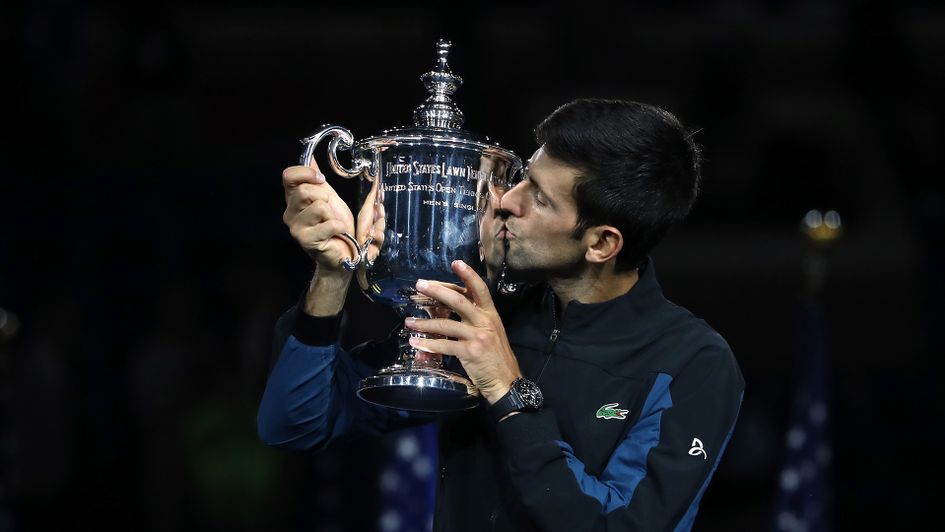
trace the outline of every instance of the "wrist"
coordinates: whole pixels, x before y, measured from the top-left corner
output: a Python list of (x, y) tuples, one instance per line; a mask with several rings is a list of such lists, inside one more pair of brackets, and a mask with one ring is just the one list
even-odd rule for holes
[(306, 314), (316, 317), (324, 317), (337, 315), (343, 310), (349, 284), (352, 276), (351, 272), (345, 271), (337, 271), (319, 267), (311, 280), (304, 301), (303, 309)]
[(346, 269), (341, 265), (328, 266), (322, 263), (315, 261), (315, 271), (313, 274), (312, 282), (341, 283), (347, 284), (352, 277), (353, 272)]
[(484, 399), (490, 406), (494, 404), (508, 393), (511, 388), (510, 383), (513, 381), (509, 381), (509, 384), (502, 385), (486, 390), (480, 390)]
[[(536, 384), (522, 377), (518, 377), (507, 388), (507, 392), (499, 398), (487, 406), (488, 415), (497, 423), (506, 419), (511, 415), (519, 411), (536, 412), (542, 407), (544, 402), (543, 395)], [(484, 398), (492, 397), (484, 394)]]

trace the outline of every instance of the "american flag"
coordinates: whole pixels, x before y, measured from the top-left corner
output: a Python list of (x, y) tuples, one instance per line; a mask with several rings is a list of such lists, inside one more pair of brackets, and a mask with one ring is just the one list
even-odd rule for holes
[(776, 532), (826, 532), (830, 530), (829, 519), (830, 502), (829, 475), (832, 452), (829, 434), (828, 360), (823, 309), (811, 301), (804, 306), (801, 323), (801, 350), (798, 358), (797, 377), (792, 418), (786, 437), (786, 458), (779, 479), (779, 492), (773, 527)]
[(380, 506), (378, 529), (381, 532), (428, 532), (432, 530), (433, 513), (435, 498), (437, 462), (437, 433), (435, 424), (431, 423), (417, 427), (403, 430), (394, 435), (388, 462), (380, 477), (381, 508)]

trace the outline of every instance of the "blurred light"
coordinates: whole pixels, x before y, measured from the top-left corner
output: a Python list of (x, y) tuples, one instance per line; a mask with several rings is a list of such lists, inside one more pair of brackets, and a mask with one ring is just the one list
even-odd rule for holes
[(802, 219), (801, 229), (814, 244), (828, 244), (834, 241), (841, 236), (843, 230), (840, 216), (836, 211), (832, 210), (822, 213), (818, 210), (809, 210)]
[(19, 330), (20, 326), (20, 322), (16, 314), (12, 313), (0, 308), (0, 342), (6, 341), (15, 337)]
[(823, 221), (823, 217), (820, 211), (816, 210), (811, 210), (806, 213), (803, 224), (804, 223), (807, 230), (813, 230), (822, 225)]
[(839, 214), (835, 211), (832, 210), (827, 212), (824, 216), (824, 223), (828, 228), (832, 229), (837, 230), (841, 228), (841, 222)]

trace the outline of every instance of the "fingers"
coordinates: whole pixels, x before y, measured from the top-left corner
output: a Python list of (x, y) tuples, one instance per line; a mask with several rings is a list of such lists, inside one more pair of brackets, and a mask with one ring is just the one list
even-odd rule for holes
[(464, 353), (462, 344), (456, 340), (461, 339), (472, 334), (468, 325), (446, 318), (438, 319), (434, 318), (424, 319), (407, 318), (405, 324), (411, 330), (428, 334), (441, 336), (447, 338), (423, 338), (411, 336), (409, 340), (410, 345), (420, 351), (455, 356), (461, 358)]
[(306, 203), (303, 207), (300, 203), (293, 203), (287, 206), (283, 218), (286, 225), (291, 226), (296, 224), (309, 225), (315, 225), (329, 219), (335, 219), (344, 220), (335, 216), (333, 210), (327, 201), (321, 200), (314, 200)]
[(417, 291), (432, 298), (456, 312), (463, 320), (474, 325), (479, 324), (473, 322), (477, 316), (478, 310), (472, 301), (468, 300), (465, 294), (452, 288), (446, 283), (439, 283), (422, 280), (419, 280), (416, 284)]
[(340, 270), (344, 258), (352, 259), (358, 256), (358, 248), (343, 235), (355, 233), (354, 218), (349, 207), (326, 181), (316, 162), (312, 160), (308, 166), (297, 165), (284, 169), (282, 176), (286, 205), (282, 219), (288, 227), (292, 236), (307, 253), (322, 267), (332, 270)]
[(462, 360), (464, 352), (460, 348), (461, 344), (455, 341), (444, 339), (437, 339), (410, 337), (410, 345), (418, 350), (430, 353), (435, 353), (445, 355), (455, 356)]
[(449, 337), (455, 339), (464, 339), (471, 338), (475, 333), (474, 329), (467, 324), (447, 318), (429, 318), (423, 319), (411, 318), (407, 318), (405, 323), (408, 328), (415, 331), (431, 334)]
[(325, 177), (317, 169), (301, 166), (295, 166), (284, 169), (283, 176), (284, 196), (287, 207), (295, 211), (300, 211), (313, 202), (319, 200), (328, 200), (334, 193), (334, 189), (325, 181)]
[[(452, 310), (448, 307), (441, 304), (433, 305), (429, 306), (429, 296), (419, 292), (409, 296), (410, 300), (424, 308), (431, 318), (449, 318), (452, 314)], [(428, 281), (426, 282), (438, 284), (456, 291), (463, 294), (465, 293), (465, 289), (456, 285), (445, 283), (438, 281)]]
[(449, 289), (461, 294), (467, 294), (467, 290), (465, 287), (451, 283), (444, 282), (442, 281), (428, 280), (427, 283), (433, 284), (444, 287), (449, 288)]
[[(292, 213), (287, 209), (285, 217), (291, 235), (306, 249), (322, 250), (328, 246), (324, 243), (334, 237), (341, 237), (342, 233), (350, 232), (350, 227), (344, 218), (338, 216), (335, 208), (326, 201), (316, 201), (298, 213)], [(349, 247), (353, 248), (347, 238), (341, 238)]]
[(328, 220), (314, 225), (296, 224), (290, 227), (290, 233), (304, 248), (320, 251), (326, 250), (328, 246), (328, 241), (335, 237), (338, 237), (345, 232), (345, 225), (341, 222), (337, 220)]
[(490, 310), (494, 309), (494, 304), (487, 285), (473, 268), (461, 260), (456, 260), (452, 262), (452, 269), (463, 282), (467, 289), (467, 294), (472, 300), (475, 305), (484, 310)]
[(282, 175), (283, 181), (283, 185), (287, 192), (302, 183), (321, 184), (326, 182), (325, 176), (320, 171), (313, 159), (312, 166), (292, 166), (285, 168)]
[(287, 210), (294, 212), (299, 212), (317, 202), (328, 202), (331, 198), (329, 190), (325, 189), (326, 185), (319, 186), (308, 183), (302, 183), (290, 192), (286, 194), (286, 202)]
[(419, 292), (432, 298), (456, 312), (463, 320), (474, 325), (483, 325), (479, 311), (494, 311), (494, 305), (487, 286), (475, 271), (463, 261), (457, 260), (452, 263), (453, 270), (466, 286), (464, 288), (454, 284), (422, 280), (418, 281), (416, 287)]

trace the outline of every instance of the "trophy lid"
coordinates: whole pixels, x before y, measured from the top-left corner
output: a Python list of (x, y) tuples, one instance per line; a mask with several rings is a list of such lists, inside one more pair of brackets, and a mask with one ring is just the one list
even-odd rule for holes
[(436, 62), (433, 69), (419, 77), (431, 95), (413, 111), (414, 125), (386, 129), (379, 135), (372, 136), (355, 143), (360, 149), (385, 149), (395, 146), (427, 146), (435, 148), (456, 148), (476, 150), (489, 155), (516, 162), (516, 167), (521, 167), (521, 161), (515, 153), (486, 136), (462, 129), (463, 121), (463, 113), (449, 97), (462, 84), (463, 79), (451, 72), (447, 58), (452, 43), (441, 38), (436, 45)]
[(488, 137), (462, 129), (464, 115), (450, 97), (464, 81), (452, 72), (448, 63), (448, 54), (452, 45), (450, 41), (441, 38), (436, 45), (437, 58), (433, 69), (419, 77), (430, 94), (428, 98), (413, 110), (413, 125), (393, 128), (385, 130), (379, 135), (369, 137), (356, 143), (360, 147), (368, 149), (398, 145), (416, 146), (421, 145), (438, 147), (474, 149), (510, 160), (519, 160), (515, 154)]
[(453, 74), (449, 67), (447, 57), (452, 44), (448, 40), (440, 39), (437, 43), (437, 60), (434, 69), (422, 75), (420, 79), (430, 94), (428, 98), (413, 111), (414, 125), (418, 127), (455, 128), (460, 128), (464, 120), (463, 114), (450, 97), (463, 82), (462, 78)]

